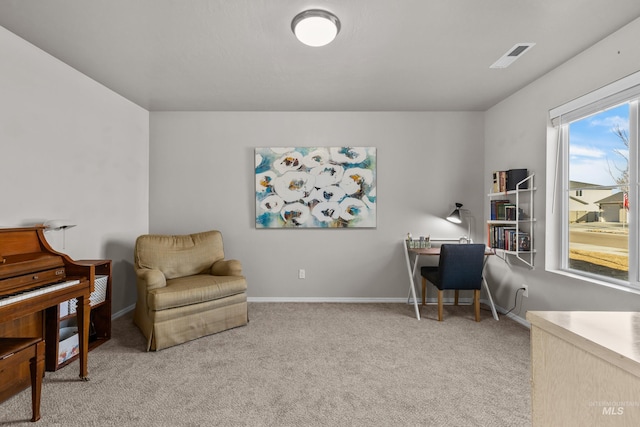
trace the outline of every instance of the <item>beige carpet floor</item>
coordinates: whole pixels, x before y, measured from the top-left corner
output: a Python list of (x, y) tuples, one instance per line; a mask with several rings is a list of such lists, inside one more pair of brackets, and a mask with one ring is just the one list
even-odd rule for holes
[[(250, 325), (156, 352), (145, 353), (145, 339), (132, 323), (131, 314), (114, 320), (112, 339), (89, 354), (89, 382), (77, 381), (78, 361), (56, 372), (47, 372), (43, 384), (40, 426), (526, 426), (530, 425), (530, 382), (529, 329), (503, 316), (495, 322), (488, 311), (482, 311), (482, 322), (474, 322), (471, 307), (446, 307), (444, 323), (436, 321), (434, 305), (422, 309), (423, 318), (420, 322), (413, 317), (413, 306), (402, 304), (250, 303)], [(0, 404), (0, 425), (30, 425), (30, 392), (25, 391)]]

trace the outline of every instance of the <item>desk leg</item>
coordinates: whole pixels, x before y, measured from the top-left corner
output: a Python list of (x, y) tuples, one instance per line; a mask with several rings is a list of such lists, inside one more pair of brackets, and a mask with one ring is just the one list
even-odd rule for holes
[(491, 309), (493, 316), (496, 321), (499, 320), (493, 300), (491, 295), (490, 290), (484, 276), (482, 278), (483, 285), (487, 293), (490, 304)]
[[(410, 287), (408, 295), (407, 304), (411, 304), (412, 292), (412, 290), (416, 289), (420, 290), (419, 286), (415, 285), (415, 274), (417, 267), (419, 259), (419, 255), (416, 255), (414, 259), (413, 267), (410, 271), (411, 283), (414, 283), (414, 286)], [(418, 294), (415, 290), (413, 293), (414, 297)], [(421, 292), (420, 295), (421, 297)]]
[(483, 262), (483, 270), (482, 283), (486, 291), (489, 300), (490, 306), (494, 318), (497, 322), (499, 319), (492, 297), (491, 293), (486, 280), (484, 276), (484, 270), (488, 261), (488, 256), (485, 256), (485, 258)]
[(417, 264), (417, 256), (412, 270), (408, 249), (405, 241), (402, 242), (404, 248), (406, 264), (409, 277), (410, 286), (409, 291), (409, 298), (413, 297), (413, 301), (416, 317), (420, 321), (420, 314), (415, 289), (415, 284), (414, 279), (415, 271)]

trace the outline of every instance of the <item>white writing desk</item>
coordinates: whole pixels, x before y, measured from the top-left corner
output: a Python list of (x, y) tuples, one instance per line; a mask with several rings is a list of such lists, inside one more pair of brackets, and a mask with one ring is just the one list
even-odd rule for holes
[[(420, 320), (420, 315), (418, 301), (415, 290), (417, 286), (415, 282), (415, 275), (420, 256), (440, 256), (440, 247), (424, 248), (408, 248), (405, 240), (402, 240), (402, 245), (404, 249), (410, 284), (409, 289), (408, 304), (412, 298), (417, 320)], [(487, 294), (490, 307), (495, 320), (499, 320), (489, 287), (483, 274), (482, 280), (482, 284)], [(496, 253), (488, 247), (485, 251), (485, 260), (483, 266), (486, 265), (487, 257)], [(411, 255), (414, 255), (413, 266), (411, 262)]]

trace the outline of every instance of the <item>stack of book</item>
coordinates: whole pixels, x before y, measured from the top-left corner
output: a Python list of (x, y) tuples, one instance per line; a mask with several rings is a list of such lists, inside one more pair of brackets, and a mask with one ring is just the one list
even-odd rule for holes
[(530, 242), (530, 237), (529, 233), (519, 230), (515, 227), (511, 226), (490, 226), (488, 236), (488, 246), (492, 248), (501, 249), (508, 251), (514, 251), (523, 252), (530, 251), (531, 247)]
[(518, 215), (518, 210), (516, 205), (507, 199), (501, 199), (499, 200), (491, 200), (491, 206), (490, 219), (493, 220), (511, 221), (515, 221), (522, 218), (522, 213), (520, 210), (520, 215)]
[[(517, 189), (517, 184), (527, 178), (527, 169), (512, 169), (505, 171), (493, 171), (492, 178), (493, 186), (492, 193), (499, 193)], [(519, 188), (524, 189), (528, 188), (528, 183), (524, 182)]]

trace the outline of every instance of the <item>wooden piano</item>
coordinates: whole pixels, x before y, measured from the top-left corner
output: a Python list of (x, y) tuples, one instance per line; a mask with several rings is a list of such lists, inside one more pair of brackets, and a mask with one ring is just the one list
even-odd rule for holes
[[(19, 228), (0, 228), (0, 354), (4, 349), (9, 353), (0, 355), (0, 403), (30, 386), (32, 390), (33, 422), (39, 418), (39, 389), (43, 373), (42, 351), (46, 359), (57, 357), (55, 345), (48, 345), (46, 338), (58, 335), (47, 333), (46, 310), (72, 298), (77, 298), (77, 311), (79, 347), (80, 379), (88, 380), (87, 358), (90, 317), (90, 296), (95, 278), (94, 266), (75, 262), (68, 256), (53, 250), (44, 238), (44, 226)], [(13, 354), (6, 348), (24, 349), (16, 342), (32, 344), (35, 358), (9, 357), (20, 353), (16, 350)]]

